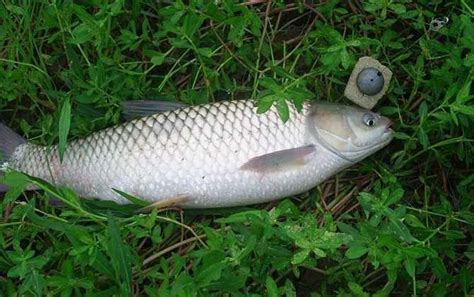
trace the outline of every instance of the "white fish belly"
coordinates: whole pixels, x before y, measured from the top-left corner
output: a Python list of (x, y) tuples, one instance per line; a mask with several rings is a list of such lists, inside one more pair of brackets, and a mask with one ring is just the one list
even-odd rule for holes
[(340, 158), (322, 148), (317, 147), (317, 153), (308, 156), (307, 163), (304, 165), (275, 172), (269, 172), (263, 173), (248, 171), (243, 171), (239, 168), (241, 164), (233, 164), (234, 166), (229, 166), (226, 172), (223, 171), (219, 174), (210, 174), (206, 176), (199, 176), (203, 172), (196, 170), (191, 173), (194, 177), (186, 180), (181, 180), (179, 187), (182, 189), (187, 189), (190, 197), (194, 197), (185, 205), (190, 208), (213, 207), (225, 207), (260, 203), (294, 195), (309, 190), (332, 175), (339, 168), (344, 165)]

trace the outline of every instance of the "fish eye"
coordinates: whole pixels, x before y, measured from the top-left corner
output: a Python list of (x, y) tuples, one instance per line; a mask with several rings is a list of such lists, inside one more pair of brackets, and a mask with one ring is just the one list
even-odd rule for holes
[(363, 116), (363, 121), (366, 126), (371, 127), (375, 126), (377, 118), (371, 113), (365, 113)]

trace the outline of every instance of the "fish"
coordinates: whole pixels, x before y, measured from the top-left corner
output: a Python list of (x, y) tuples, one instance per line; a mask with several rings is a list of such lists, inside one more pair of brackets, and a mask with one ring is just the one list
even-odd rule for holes
[[(46, 147), (31, 143), (4, 125), (0, 124), (0, 161), (2, 167), (25, 173), (59, 186), (70, 187), (82, 197), (113, 201), (120, 204), (131, 203), (121, 193), (125, 193), (162, 207), (175, 206), (183, 208), (219, 208), (258, 204), (296, 195), (308, 191), (335, 174), (385, 147), (394, 138), (390, 120), (374, 112), (353, 106), (317, 101), (304, 103), (300, 110), (289, 104), (289, 120), (283, 122), (275, 105), (264, 113), (258, 113), (254, 102), (250, 100), (234, 100), (191, 106), (176, 105), (168, 110), (135, 119), (92, 134), (87, 137), (69, 141), (61, 162), (57, 145)], [(153, 103), (145, 106), (148, 111), (153, 110)], [(0, 191), (6, 191), (7, 187), (1, 186)], [(132, 103), (128, 108), (137, 109)]]

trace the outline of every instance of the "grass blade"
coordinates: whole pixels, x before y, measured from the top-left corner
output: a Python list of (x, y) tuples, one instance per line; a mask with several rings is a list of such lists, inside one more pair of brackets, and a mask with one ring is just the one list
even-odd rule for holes
[(58, 147), (59, 157), (61, 161), (62, 162), (66, 148), (67, 142), (67, 137), (69, 133), (70, 128), (71, 116), (71, 104), (69, 98), (66, 98), (66, 99), (63, 104), (60, 112), (59, 125), (59, 143)]
[(131, 294), (132, 275), (131, 258), (130, 250), (127, 247), (123, 242), (118, 224), (114, 217), (109, 216), (109, 222), (107, 227), (108, 239), (107, 245), (109, 256), (111, 257), (112, 265), (115, 271), (116, 280), (124, 291), (124, 296), (130, 296)]

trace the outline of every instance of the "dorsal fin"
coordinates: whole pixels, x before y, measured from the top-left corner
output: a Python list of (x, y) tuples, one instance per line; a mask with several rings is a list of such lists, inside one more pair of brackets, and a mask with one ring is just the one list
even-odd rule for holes
[(142, 117), (149, 116), (154, 114), (177, 109), (183, 108), (189, 106), (182, 103), (169, 101), (149, 100), (140, 100), (138, 101), (126, 101), (122, 103), (122, 115), (126, 120), (130, 120)]

